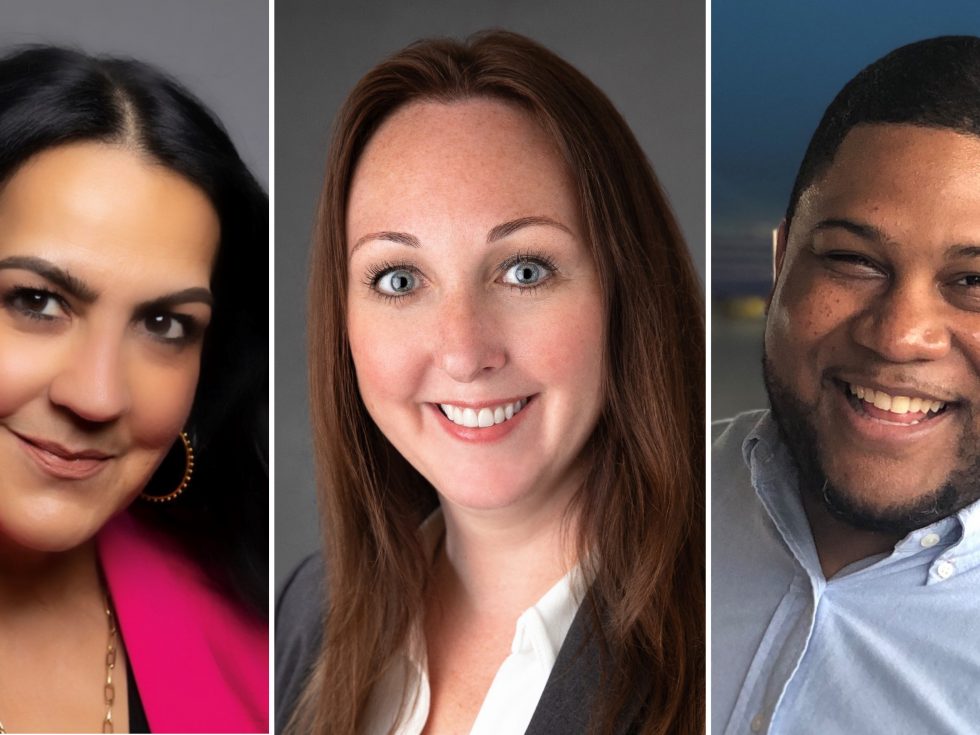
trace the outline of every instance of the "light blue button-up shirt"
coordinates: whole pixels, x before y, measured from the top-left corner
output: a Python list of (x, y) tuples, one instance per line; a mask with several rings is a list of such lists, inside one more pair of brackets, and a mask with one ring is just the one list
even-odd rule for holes
[(711, 732), (715, 735), (767, 734), (980, 734), (980, 502), (907, 536), (890, 551), (847, 566), (828, 581), (823, 575), (798, 490), (798, 473), (768, 411), (758, 411), (715, 424), (712, 472), (712, 617)]

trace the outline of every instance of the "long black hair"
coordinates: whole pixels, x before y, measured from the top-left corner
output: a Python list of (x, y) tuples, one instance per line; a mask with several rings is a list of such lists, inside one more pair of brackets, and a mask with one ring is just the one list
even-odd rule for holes
[[(190, 181), (206, 193), (219, 216), (221, 236), (211, 284), (214, 297), (212, 320), (204, 342), (200, 377), (187, 428), (197, 455), (192, 485), (172, 503), (135, 508), (142, 518), (179, 538), (224, 591), (263, 615), (267, 614), (268, 544), (268, 197), (239, 156), (229, 136), (212, 113), (174, 79), (144, 63), (129, 59), (90, 56), (79, 51), (47, 46), (30, 46), (0, 58), (0, 186), (26, 161), (46, 149), (70, 142), (91, 141), (127, 144)], [(146, 492), (165, 495), (179, 482), (182, 468), (165, 461), (150, 481)]]

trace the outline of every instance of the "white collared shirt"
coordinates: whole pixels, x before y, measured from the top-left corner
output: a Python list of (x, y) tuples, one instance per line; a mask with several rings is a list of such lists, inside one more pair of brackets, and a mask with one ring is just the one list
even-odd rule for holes
[[(519, 735), (527, 729), (561, 647), (579, 607), (584, 588), (580, 566), (576, 566), (518, 618), (510, 653), (498, 669), (476, 717), (469, 735)], [(372, 691), (367, 706), (368, 719), (362, 735), (387, 735), (396, 721), (403, 691), (409, 699), (401, 720), (393, 731), (397, 735), (421, 735), (428, 718), (430, 706), (430, 692), (425, 641), (420, 629), (416, 629), (404, 651), (397, 656), (389, 670)], [(441, 512), (437, 511), (423, 525), (423, 532), (431, 549), (435, 547), (445, 528)]]

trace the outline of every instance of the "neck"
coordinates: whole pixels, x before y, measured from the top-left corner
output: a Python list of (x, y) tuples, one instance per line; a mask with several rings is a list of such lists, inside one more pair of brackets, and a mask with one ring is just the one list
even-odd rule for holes
[(48, 607), (59, 607), (65, 604), (72, 604), (81, 597), (90, 597), (94, 592), (101, 596), (102, 583), (99, 576), (97, 555), (94, 540), (73, 549), (59, 552), (41, 552), (18, 547), (0, 535), (0, 620), (5, 613), (12, 614), (18, 609), (30, 609), (40, 603)]
[(842, 569), (850, 564), (873, 555), (890, 552), (901, 537), (896, 535), (857, 529), (835, 517), (813, 493), (804, 491), (801, 496), (812, 533), (821, 567), (825, 578), (830, 579)]
[(437, 563), (437, 573), (447, 584), (447, 591), (467, 606), (491, 614), (518, 614), (534, 603), (577, 563), (575, 522), (563, 522), (568, 499), (528, 512), (528, 508), (511, 508), (488, 511), (461, 508), (443, 500), (446, 531), (444, 551)]

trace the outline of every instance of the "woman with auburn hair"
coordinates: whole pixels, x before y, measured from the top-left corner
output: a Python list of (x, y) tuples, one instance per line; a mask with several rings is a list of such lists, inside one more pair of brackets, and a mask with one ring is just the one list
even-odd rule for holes
[(383, 733), (693, 733), (703, 731), (704, 596), (703, 523), (703, 314), (699, 285), (673, 216), (639, 145), (610, 101), (578, 71), (536, 43), (511, 32), (480, 33), (465, 43), (434, 39), (413, 44), (371, 70), (352, 91), (336, 122), (314, 238), (310, 291), (310, 385), (326, 562), (309, 558), (285, 585), (277, 610), (277, 728), (290, 732)]
[(180, 84), (156, 68), (132, 59), (92, 56), (66, 48), (39, 46), (12, 50), (0, 63), (0, 732), (266, 732), (268, 728), (268, 475), (267, 471), (268, 353), (268, 199), (216, 118)]

